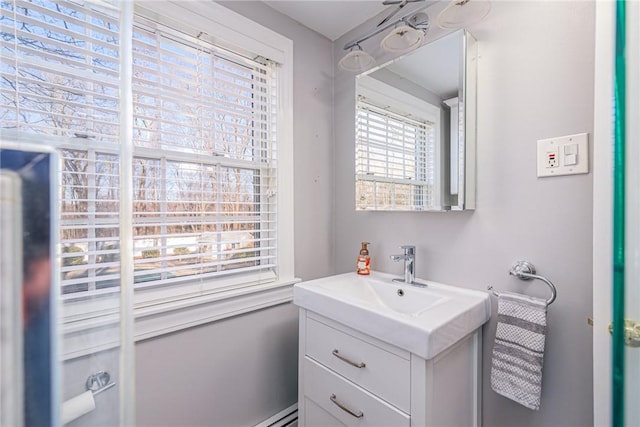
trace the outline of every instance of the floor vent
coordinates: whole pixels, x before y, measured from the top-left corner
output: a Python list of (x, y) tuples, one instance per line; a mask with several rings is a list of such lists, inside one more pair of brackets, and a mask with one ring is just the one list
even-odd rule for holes
[(294, 404), (255, 426), (256, 427), (297, 427), (298, 423), (298, 413), (297, 404), (298, 403)]

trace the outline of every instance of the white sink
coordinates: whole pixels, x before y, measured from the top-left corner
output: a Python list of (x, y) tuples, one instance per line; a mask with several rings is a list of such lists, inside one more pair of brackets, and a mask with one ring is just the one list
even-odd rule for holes
[(360, 276), (355, 273), (349, 273), (303, 282), (294, 286), (294, 304), (327, 317), (384, 341), (397, 346), (426, 359), (430, 359), (478, 328), (488, 321), (491, 313), (490, 298), (487, 292), (465, 289), (423, 280), (417, 280), (428, 286), (423, 288), (391, 281), (395, 276), (383, 273), (373, 272), (368, 276)]

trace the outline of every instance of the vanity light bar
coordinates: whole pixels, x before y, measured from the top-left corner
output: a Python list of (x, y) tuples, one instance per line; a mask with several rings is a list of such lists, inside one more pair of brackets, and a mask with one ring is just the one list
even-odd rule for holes
[(348, 50), (354, 47), (376, 35), (402, 22), (403, 23), (416, 30), (426, 31), (429, 27), (429, 18), (427, 14), (423, 12), (418, 12), (412, 11), (393, 21), (389, 21), (386, 25), (378, 27), (355, 40), (346, 44), (343, 49)]

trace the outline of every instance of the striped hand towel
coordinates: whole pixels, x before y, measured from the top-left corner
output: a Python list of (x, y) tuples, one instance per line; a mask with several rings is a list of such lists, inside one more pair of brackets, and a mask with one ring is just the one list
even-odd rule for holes
[(523, 405), (533, 410), (538, 410), (540, 405), (542, 378), (543, 359), (545, 343), (547, 304), (545, 300), (518, 294), (505, 292), (498, 296), (498, 320), (492, 358), (491, 381), (491, 386), (494, 391)]

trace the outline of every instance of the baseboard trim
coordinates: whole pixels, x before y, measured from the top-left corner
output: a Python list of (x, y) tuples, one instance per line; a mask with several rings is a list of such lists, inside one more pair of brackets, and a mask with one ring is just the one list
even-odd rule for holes
[(279, 412), (273, 416), (268, 419), (263, 421), (254, 427), (297, 427), (298, 413), (298, 404), (296, 403), (289, 407)]

